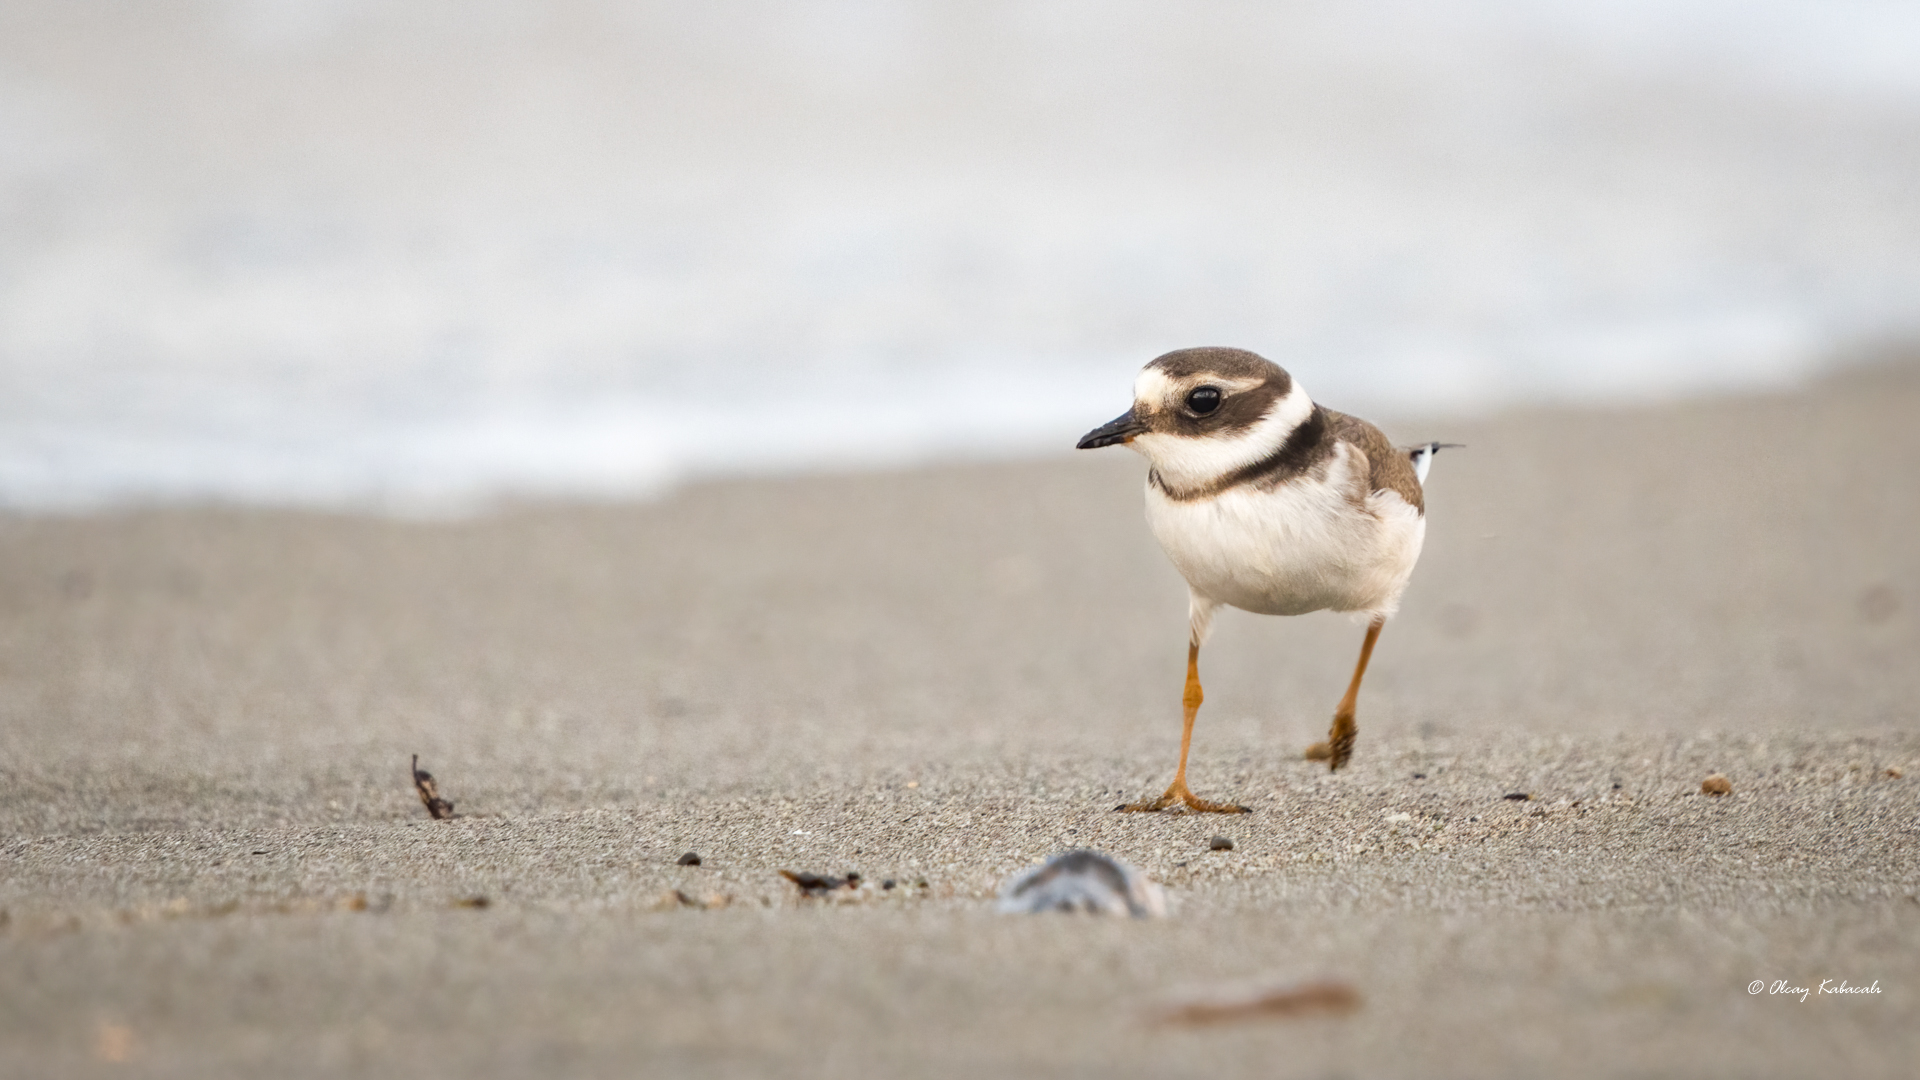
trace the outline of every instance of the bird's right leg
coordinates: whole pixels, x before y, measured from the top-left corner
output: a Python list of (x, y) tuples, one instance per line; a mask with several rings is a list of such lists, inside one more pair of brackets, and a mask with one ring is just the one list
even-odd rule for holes
[(1194, 796), (1188, 787), (1185, 776), (1193, 728), (1203, 696), (1197, 668), (1197, 659), (1200, 645), (1199, 638), (1204, 631), (1203, 623), (1190, 642), (1188, 669), (1183, 699), (1184, 718), (1180, 755), (1175, 778), (1169, 787), (1159, 798), (1122, 805), (1117, 810), (1128, 812), (1162, 811), (1177, 802), (1196, 812), (1227, 813), (1245, 813), (1248, 808), (1234, 804), (1209, 801)]

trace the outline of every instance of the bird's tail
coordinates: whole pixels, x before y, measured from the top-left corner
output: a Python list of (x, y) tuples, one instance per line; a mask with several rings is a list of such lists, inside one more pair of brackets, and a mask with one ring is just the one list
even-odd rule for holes
[(1464, 448), (1464, 444), (1430, 442), (1406, 449), (1414, 467), (1417, 479), (1423, 486), (1427, 477), (1433, 459), (1442, 448)]

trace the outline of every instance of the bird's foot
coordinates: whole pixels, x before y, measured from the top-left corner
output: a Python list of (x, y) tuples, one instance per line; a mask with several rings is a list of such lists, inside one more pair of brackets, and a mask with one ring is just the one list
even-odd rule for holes
[(1353, 714), (1337, 712), (1330, 730), (1326, 745), (1328, 749), (1326, 758), (1330, 771), (1336, 771), (1346, 765), (1351, 758), (1357, 735), (1357, 726)]
[(1191, 793), (1182, 779), (1177, 779), (1159, 798), (1121, 805), (1115, 808), (1118, 812), (1157, 812), (1167, 809), (1177, 803), (1184, 805), (1190, 812), (1235, 814), (1251, 812), (1247, 807), (1231, 803), (1217, 802), (1201, 799)]

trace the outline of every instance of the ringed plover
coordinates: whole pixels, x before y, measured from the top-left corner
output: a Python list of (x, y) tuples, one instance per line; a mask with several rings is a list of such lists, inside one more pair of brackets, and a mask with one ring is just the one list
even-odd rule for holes
[(1136, 378), (1132, 408), (1078, 440), (1079, 450), (1123, 444), (1147, 456), (1146, 513), (1152, 532), (1190, 587), (1190, 634), (1180, 757), (1173, 783), (1160, 797), (1120, 806), (1127, 811), (1160, 811), (1178, 802), (1197, 812), (1238, 813), (1246, 807), (1196, 798), (1186, 784), (1186, 767), (1194, 722), (1203, 697), (1196, 661), (1217, 609), (1224, 604), (1261, 614), (1297, 615), (1320, 610), (1366, 613), (1370, 621), (1350, 685), (1336, 708), (1327, 742), (1308, 751), (1337, 771), (1349, 761), (1356, 737), (1355, 700), (1384, 622), (1395, 612), (1422, 548), (1425, 529), (1423, 484), (1434, 454), (1450, 444), (1429, 443), (1411, 449), (1395, 447), (1372, 423), (1317, 405), (1284, 369), (1247, 350), (1210, 347), (1179, 350), (1154, 359)]

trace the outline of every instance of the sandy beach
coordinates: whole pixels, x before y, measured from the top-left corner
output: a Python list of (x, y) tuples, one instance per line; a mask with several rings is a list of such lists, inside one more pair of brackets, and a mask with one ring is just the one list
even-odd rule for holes
[[(515, 506), (473, 521), (411, 521), (245, 508), (0, 518), (0, 1067), (5, 1076), (1166, 1076), (1911, 1076), (1920, 1057), (1920, 571), (1920, 365), (1860, 368), (1795, 394), (1604, 410), (1531, 410), (1471, 421), (1384, 420), (1391, 437), (1467, 442), (1435, 465), (1425, 557), (1373, 660), (1353, 767), (1335, 776), (1302, 759), (1345, 685), (1362, 629), (1345, 618), (1223, 616), (1201, 661), (1207, 690), (1190, 775), (1198, 794), (1247, 803), (1247, 816), (1123, 815), (1113, 805), (1163, 788), (1175, 764), (1185, 593), (1141, 521), (1140, 459), (1121, 451), (903, 472), (702, 483), (650, 504)], [(997, 884), (1040, 857), (1078, 845), (1114, 853), (1165, 885), (1173, 913), (1153, 922), (994, 914)], [(1199, 1026), (1165, 1021), (1177, 1005), (1319, 980), (1351, 986), (1362, 1003), (1348, 1016), (1263, 1017)], [(803, 899), (780, 869), (863, 874), (866, 888)], [(429, 821), (407, 775), (415, 753), (462, 817)], [(1771, 993), (1843, 981), (1876, 994)], [(1711, 773), (1730, 778), (1730, 796), (1699, 793)]]

